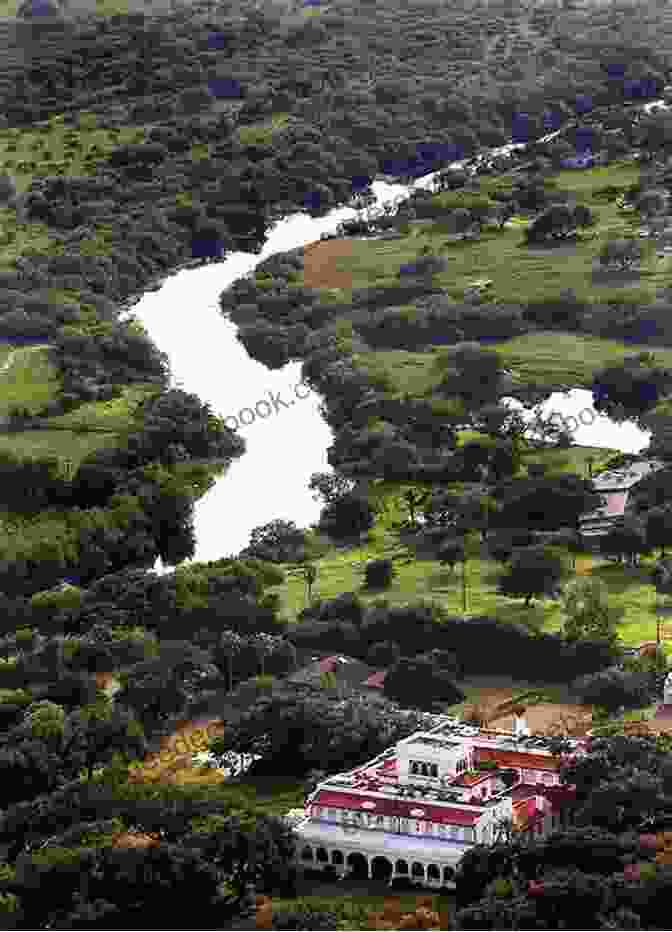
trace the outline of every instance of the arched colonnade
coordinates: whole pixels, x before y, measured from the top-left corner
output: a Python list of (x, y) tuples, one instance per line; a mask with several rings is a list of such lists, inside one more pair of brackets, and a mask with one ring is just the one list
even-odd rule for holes
[(396, 859), (383, 855), (375, 855), (357, 851), (347, 851), (337, 847), (331, 848), (327, 846), (305, 844), (298, 850), (298, 860), (303, 866), (316, 869), (332, 867), (337, 875), (342, 877), (348, 875), (363, 879), (371, 879), (390, 883), (397, 878), (406, 878), (430, 887), (454, 886), (455, 867), (439, 864), (429, 859), (403, 858)]

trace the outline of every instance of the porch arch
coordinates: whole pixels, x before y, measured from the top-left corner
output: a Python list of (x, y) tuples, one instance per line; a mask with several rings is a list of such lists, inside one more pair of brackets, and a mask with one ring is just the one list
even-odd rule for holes
[(367, 858), (359, 852), (353, 852), (348, 855), (346, 860), (347, 866), (352, 876), (358, 878), (369, 878), (369, 866)]
[(331, 860), (332, 864), (337, 865), (343, 865), (344, 861), (344, 857), (342, 852), (336, 849), (332, 851)]
[(371, 879), (388, 882), (392, 876), (393, 870), (391, 862), (385, 856), (375, 856), (371, 862)]
[(302, 850), (301, 855), (301, 859), (305, 861), (313, 861), (313, 853), (312, 848), (307, 844)]

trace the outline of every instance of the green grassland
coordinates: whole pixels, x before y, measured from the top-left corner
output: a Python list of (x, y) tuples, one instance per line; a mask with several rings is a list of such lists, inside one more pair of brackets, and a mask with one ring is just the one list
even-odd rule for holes
[(279, 113), (271, 116), (268, 120), (239, 127), (237, 131), (237, 135), (240, 142), (245, 145), (262, 144), (269, 145), (272, 143), (273, 135), (286, 127), (290, 121), (290, 114), (286, 113)]
[[(439, 605), (450, 615), (463, 616), (462, 566), (456, 566), (454, 570), (431, 559), (412, 559), (409, 550), (399, 543), (398, 534), (382, 529), (374, 528), (373, 542), (345, 551), (335, 549), (314, 562), (318, 573), (313, 589), (313, 598), (329, 600), (344, 592), (356, 592), (365, 604), (371, 604), (382, 598), (392, 606), (425, 601)], [(503, 566), (482, 555), (468, 561), (466, 570), (467, 592), (467, 617), (487, 615), (505, 622), (521, 624), (535, 631), (561, 631), (563, 618), (559, 601), (548, 598), (536, 599), (526, 609), (523, 599), (508, 598), (497, 594), (497, 582)], [(655, 558), (643, 558), (639, 567), (631, 568), (615, 563), (595, 561), (592, 574), (604, 581), (609, 591), (609, 603), (625, 611), (617, 632), (625, 645), (636, 645), (645, 640), (654, 640), (656, 635), (655, 592), (649, 577)], [(272, 589), (280, 596), (280, 613), (290, 623), (296, 622), (297, 616), (306, 606), (306, 586), (301, 574), (285, 566), (289, 571), (283, 584)], [(390, 587), (383, 591), (369, 591), (364, 588), (364, 567), (367, 561), (382, 558), (393, 558), (396, 575)], [(667, 651), (672, 654), (672, 644)]]
[(432, 894), (431, 890), (424, 891), (418, 896), (414, 893), (399, 893), (391, 890), (390, 894), (370, 895), (361, 894), (349, 895), (348, 888), (344, 886), (341, 894), (326, 895), (322, 894), (306, 895), (291, 899), (272, 897), (273, 909), (309, 910), (334, 912), (338, 918), (338, 928), (344, 930), (361, 930), (368, 927), (370, 913), (383, 911), (385, 901), (392, 897), (399, 900), (403, 912), (415, 912), (420, 899), (431, 899), (432, 909), (442, 915), (448, 912), (451, 916), (455, 911), (454, 898), (446, 895)]
[(46, 403), (54, 398), (60, 387), (60, 381), (56, 368), (48, 361), (48, 348), (43, 346), (32, 346), (12, 349), (13, 355), (9, 367), (3, 371), (0, 363), (0, 414), (7, 414), (12, 407), (19, 406), (27, 409), (32, 413), (39, 411)]
[(34, 177), (58, 174), (75, 176), (86, 175), (94, 171), (98, 162), (104, 161), (113, 149), (125, 144), (144, 142), (146, 130), (141, 126), (106, 128), (98, 127), (95, 113), (83, 112), (79, 116), (79, 126), (67, 127), (62, 116), (55, 116), (46, 124), (19, 129), (11, 128), (0, 130), (0, 170), (13, 175), (18, 191), (25, 192)]
[[(662, 366), (672, 366), (672, 349), (632, 344), (626, 346), (618, 341), (558, 331), (539, 331), (521, 335), (509, 340), (488, 344), (488, 348), (499, 353), (504, 366), (510, 369), (515, 380), (524, 384), (531, 383), (590, 387), (596, 370), (607, 365), (620, 364), (627, 356), (640, 352), (652, 352)], [(415, 396), (431, 395), (441, 381), (442, 374), (436, 367), (436, 348), (428, 352), (415, 352), (403, 350), (378, 350), (353, 354), (354, 363), (368, 372), (374, 379), (384, 379), (392, 395), (401, 396), (407, 392)], [(655, 411), (661, 413), (668, 402), (661, 402)]]
[(124, 388), (120, 397), (106, 401), (87, 402), (67, 414), (50, 418), (48, 423), (56, 427), (69, 427), (76, 431), (79, 428), (124, 433), (138, 427), (135, 418), (138, 407), (144, 399), (156, 392), (156, 386), (137, 384)]
[[(50, 175), (87, 175), (119, 145), (143, 142), (146, 129), (136, 126), (106, 129), (98, 128), (95, 113), (81, 112), (77, 127), (66, 127), (62, 116), (54, 116), (47, 123), (19, 129), (11, 128), (0, 130), (0, 170), (13, 176), (18, 192), (26, 192), (34, 177)], [(23, 457), (54, 455), (75, 465), (94, 450), (115, 445), (133, 426), (133, 415), (139, 403), (150, 391), (149, 386), (132, 386), (124, 390), (121, 397), (108, 402), (90, 402), (63, 416), (50, 418), (46, 429), (30, 430), (0, 436), (0, 449), (8, 449)], [(6, 414), (11, 407), (21, 406), (35, 413), (58, 394), (60, 384), (56, 370), (49, 362), (46, 347), (15, 348), (15, 356), (9, 369), (0, 373), (0, 414)], [(25, 253), (54, 254), (62, 250), (50, 239), (48, 226), (37, 222), (18, 223), (16, 209), (0, 208), (0, 267), (11, 268), (16, 258)], [(92, 330), (98, 325), (94, 310), (80, 303), (78, 291), (51, 288), (50, 299), (57, 303), (80, 304), (81, 330)], [(111, 229), (104, 224), (96, 226), (94, 235), (81, 244), (82, 252), (91, 255), (109, 253)], [(13, 347), (3, 346), (0, 352), (0, 367)]]
[(75, 470), (82, 460), (98, 449), (118, 446), (118, 433), (82, 433), (66, 430), (39, 429), (0, 434), (0, 449), (12, 453), (20, 458), (28, 459), (55, 456), (64, 463), (72, 463)]
[[(352, 274), (352, 288), (394, 284), (400, 264), (411, 262), (422, 247), (427, 246), (448, 260), (447, 271), (435, 275), (435, 282), (457, 300), (461, 300), (464, 290), (471, 281), (485, 276), (493, 280), (491, 300), (503, 303), (539, 301), (554, 297), (564, 288), (573, 287), (580, 299), (594, 302), (605, 301), (624, 291), (622, 287), (595, 285), (592, 281), (593, 264), (605, 240), (611, 237), (631, 235), (639, 226), (639, 218), (623, 211), (614, 203), (606, 203), (595, 198), (595, 192), (608, 185), (625, 188), (639, 180), (639, 165), (630, 163), (617, 163), (611, 166), (582, 171), (560, 171), (548, 180), (558, 189), (568, 191), (597, 214), (595, 228), (583, 234), (579, 242), (550, 249), (529, 248), (523, 244), (523, 225), (515, 224), (500, 231), (495, 225), (486, 225), (479, 240), (446, 240), (446, 229), (443, 221), (423, 221), (412, 224), (407, 235), (397, 240), (352, 239), (352, 253), (337, 259), (336, 270)], [(671, 266), (669, 257), (658, 258), (654, 248), (647, 243), (641, 267), (627, 291), (644, 301), (653, 299), (666, 282)], [(486, 194), (508, 185), (505, 177), (497, 179), (489, 178), (481, 182), (481, 191)], [(435, 196), (437, 204), (449, 197), (444, 193)]]

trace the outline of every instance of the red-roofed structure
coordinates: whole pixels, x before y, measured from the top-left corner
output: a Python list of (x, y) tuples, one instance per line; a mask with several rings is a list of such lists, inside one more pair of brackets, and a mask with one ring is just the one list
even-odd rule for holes
[(362, 684), (363, 687), (378, 689), (382, 689), (387, 672), (386, 670), (376, 672), (366, 679)]
[(512, 767), (557, 772), (560, 766), (559, 760), (522, 751), (511, 751), (482, 747), (475, 745), (474, 747), (479, 761), (494, 761), (504, 767)]
[(413, 818), (412, 811), (422, 809), (424, 820), (446, 825), (473, 825), (480, 817), (482, 813), (457, 808), (429, 805), (424, 802), (420, 805), (415, 800), (397, 799), (389, 799), (371, 796), (366, 796), (322, 790), (312, 799), (312, 807), (335, 808), (358, 811), (367, 803), (374, 814), (408, 819)]
[[(476, 843), (493, 843), (510, 823), (519, 832), (543, 835), (559, 824), (563, 808), (572, 800), (573, 788), (559, 784), (560, 758), (552, 753), (548, 739), (518, 730), (515, 734), (481, 730), (446, 717), (438, 717), (438, 723), (399, 742), (391, 755), (390, 750), (356, 770), (326, 778), (306, 799), (306, 818), (292, 824), (298, 837), (297, 860), (306, 866), (333, 865), (337, 874), (351, 873), (381, 879), (410, 876), (430, 887), (453, 886), (454, 872), (465, 852)], [(585, 753), (585, 744), (571, 740), (571, 752), (575, 757)], [(498, 766), (481, 767), (488, 760)]]

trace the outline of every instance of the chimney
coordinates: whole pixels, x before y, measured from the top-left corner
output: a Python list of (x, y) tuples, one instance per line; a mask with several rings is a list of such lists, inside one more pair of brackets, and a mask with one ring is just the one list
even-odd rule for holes
[(525, 707), (521, 706), (518, 706), (513, 709), (514, 719), (514, 737), (519, 738), (517, 737), (530, 736), (531, 734), (525, 716)]

